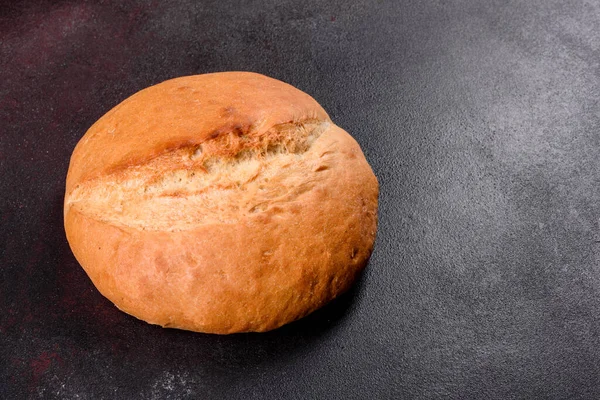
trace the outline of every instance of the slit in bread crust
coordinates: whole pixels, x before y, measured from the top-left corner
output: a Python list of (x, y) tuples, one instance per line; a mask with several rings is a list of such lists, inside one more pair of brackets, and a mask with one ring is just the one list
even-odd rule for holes
[(237, 223), (240, 219), (268, 211), (277, 214), (283, 211), (283, 205), (291, 202), (312, 189), (323, 173), (329, 171), (335, 163), (331, 143), (321, 142), (332, 122), (311, 119), (298, 122), (281, 124), (274, 126), (262, 134), (251, 134), (236, 130), (220, 133), (198, 145), (182, 147), (159, 155), (145, 162), (78, 185), (67, 197), (67, 208), (74, 207), (77, 211), (95, 219), (118, 226), (128, 227), (141, 230), (170, 231), (190, 230), (202, 225), (216, 223)]

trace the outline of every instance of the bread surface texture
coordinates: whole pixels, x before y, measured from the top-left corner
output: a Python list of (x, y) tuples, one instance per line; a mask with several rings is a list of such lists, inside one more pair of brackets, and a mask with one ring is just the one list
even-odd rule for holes
[(99, 291), (120, 309), (151, 324), (209, 333), (228, 333), (271, 330), (309, 314), (349, 288), (365, 266), (374, 246), (377, 222), (378, 182), (355, 139), (331, 121), (322, 107), (307, 94), (283, 82), (251, 72), (225, 72), (172, 79), (136, 93), (105, 114), (86, 133), (73, 151), (67, 177), (64, 210), (65, 231), (72, 251)]

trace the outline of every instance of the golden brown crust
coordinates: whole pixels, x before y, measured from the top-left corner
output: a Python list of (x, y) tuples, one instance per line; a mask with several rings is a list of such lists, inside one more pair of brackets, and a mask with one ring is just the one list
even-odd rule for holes
[(67, 179), (66, 192), (70, 192), (75, 184), (143, 162), (164, 152), (182, 147), (196, 145), (220, 134), (240, 130), (259, 135), (274, 125), (308, 119), (327, 120), (327, 114), (310, 96), (283, 82), (254, 73), (244, 72), (228, 72), (191, 76), (169, 80), (136, 93), (112, 109), (94, 124), (77, 145), (71, 157), (71, 167)]
[[(330, 122), (325, 112), (311, 97), (284, 83), (253, 73), (222, 73), (175, 79), (147, 89), (122, 102), (91, 127), (74, 151), (68, 175), (65, 202), (65, 230), (73, 252), (100, 292), (124, 311), (153, 324), (203, 332), (224, 333), (271, 330), (310, 313), (349, 288), (366, 263), (371, 253), (376, 231), (378, 183), (355, 140)], [(194, 114), (195, 99), (206, 105)], [(193, 157), (199, 146), (203, 146), (201, 156)]]

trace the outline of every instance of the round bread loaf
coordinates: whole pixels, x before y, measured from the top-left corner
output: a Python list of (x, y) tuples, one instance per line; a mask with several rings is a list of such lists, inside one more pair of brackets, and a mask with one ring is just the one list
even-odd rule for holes
[(349, 288), (365, 266), (372, 250), (377, 226), (378, 183), (357, 142), (347, 133), (335, 125), (314, 98), (287, 84), (255, 73), (229, 72), (176, 78), (142, 90), (116, 106), (91, 127), (73, 151), (67, 178), (64, 212), (66, 234), (73, 253), (100, 292), (122, 310), (151, 324), (209, 333), (227, 333), (270, 330), (309, 314)]

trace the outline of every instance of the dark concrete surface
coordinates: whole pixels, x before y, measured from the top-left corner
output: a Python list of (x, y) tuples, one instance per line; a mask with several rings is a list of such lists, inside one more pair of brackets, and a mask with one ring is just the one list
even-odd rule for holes
[[(523, 399), (600, 399), (600, 3), (596, 1), (287, 1), (230, 1), (171, 2), (155, 1), (0, 1), (0, 399), (250, 399)], [(62, 198), (70, 153), (87, 128), (114, 105), (142, 88), (176, 76), (226, 70), (254, 70), (288, 82), (313, 95), (338, 123), (357, 138), (381, 183), (380, 222), (376, 247), (367, 270), (353, 291), (308, 318), (270, 333), (216, 336), (156, 328), (121, 313), (96, 291), (69, 250), (62, 227)]]

